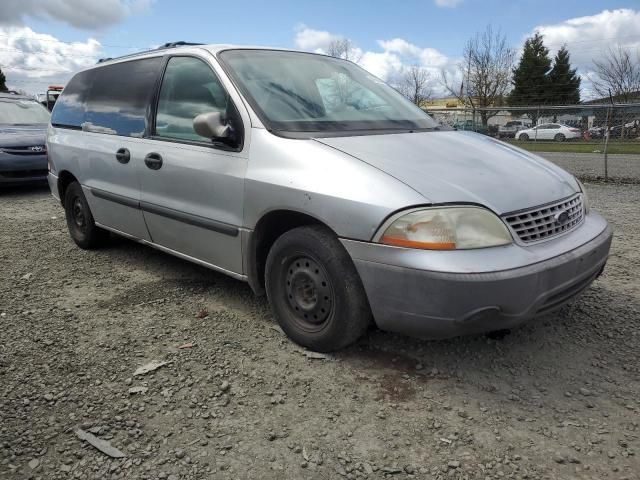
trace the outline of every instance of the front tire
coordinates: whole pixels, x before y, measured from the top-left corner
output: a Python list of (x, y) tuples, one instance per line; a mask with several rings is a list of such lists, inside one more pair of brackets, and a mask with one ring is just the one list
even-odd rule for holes
[(265, 287), (273, 313), (282, 329), (295, 342), (314, 351), (325, 352), (341, 349), (353, 343), (364, 334), (373, 319), (361, 280), (349, 255), (333, 233), (321, 226), (298, 227), (287, 232), (277, 239), (267, 256)]
[(108, 237), (108, 232), (100, 228), (95, 225), (94, 219), (81, 186), (78, 182), (73, 182), (68, 187), (65, 194), (65, 213), (68, 229), (71, 237), (78, 246), (83, 249), (93, 249), (103, 245)]
[(529, 139), (529, 138), (528, 134), (522, 134), (517, 138), (521, 141), (528, 141)]

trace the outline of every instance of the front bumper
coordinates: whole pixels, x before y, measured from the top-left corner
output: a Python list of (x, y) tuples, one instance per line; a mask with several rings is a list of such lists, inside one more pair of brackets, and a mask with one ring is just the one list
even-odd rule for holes
[(377, 325), (380, 329), (426, 338), (443, 338), (510, 328), (561, 306), (581, 292), (601, 273), (607, 260), (612, 238), (612, 231), (603, 218), (591, 212), (580, 226), (567, 235), (540, 244), (524, 247), (513, 244), (503, 247), (445, 252), (406, 249), (350, 240), (341, 240), (351, 256), (360, 275)]
[(54, 198), (60, 202), (61, 202), (61, 199), (59, 194), (58, 183), (58, 176), (50, 172), (49, 173), (47, 177), (47, 180), (51, 193)]
[(37, 155), (11, 155), (0, 152), (0, 185), (6, 186), (9, 185), (16, 185), (45, 182), (47, 175), (47, 154)]

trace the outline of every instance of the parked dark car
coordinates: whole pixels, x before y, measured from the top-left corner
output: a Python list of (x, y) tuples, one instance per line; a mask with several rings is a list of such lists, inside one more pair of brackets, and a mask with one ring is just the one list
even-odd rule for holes
[[(630, 138), (637, 138), (640, 134), (640, 120), (633, 120), (622, 125), (616, 125), (609, 127), (609, 135), (611, 139)], [(588, 129), (591, 138), (603, 138), (607, 127), (601, 126), (595, 126)]]
[(47, 154), (45, 141), (46, 129), (49, 119), (49, 111), (36, 101), (21, 95), (0, 93), (0, 186), (11, 185), (18, 185), (27, 183), (46, 182), (47, 176)]

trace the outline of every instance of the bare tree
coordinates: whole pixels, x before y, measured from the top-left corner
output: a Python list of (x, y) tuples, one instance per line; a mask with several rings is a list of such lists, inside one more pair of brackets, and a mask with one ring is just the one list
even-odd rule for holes
[(397, 90), (404, 96), (418, 106), (420, 106), (431, 97), (432, 92), (431, 85), (431, 76), (424, 68), (417, 65), (413, 65), (402, 70), (398, 85)]
[(627, 103), (632, 102), (640, 96), (640, 48), (635, 53), (629, 48), (619, 46), (616, 48), (610, 48), (605, 58), (598, 60), (593, 60), (596, 78), (591, 79), (595, 92), (602, 97), (608, 97), (610, 93), (617, 101)]
[[(462, 79), (460, 84), (454, 84), (444, 69), (441, 74), (443, 84), (450, 93), (465, 104), (475, 108), (481, 108), (501, 105), (504, 97), (508, 93), (511, 83), (512, 69), (515, 57), (515, 51), (507, 45), (506, 37), (499, 31), (494, 31), (490, 24), (483, 32), (476, 33), (474, 37), (468, 40), (464, 48), (463, 59), (458, 66)], [(498, 112), (479, 111), (483, 126), (487, 125), (489, 119)]]
[(331, 41), (327, 49), (327, 54), (333, 57), (344, 59), (357, 63), (361, 60), (361, 54), (359, 49), (357, 49), (351, 40), (347, 38), (339, 38)]

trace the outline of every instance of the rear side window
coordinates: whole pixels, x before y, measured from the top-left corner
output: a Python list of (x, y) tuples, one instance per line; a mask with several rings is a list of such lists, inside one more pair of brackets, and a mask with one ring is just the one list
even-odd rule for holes
[(80, 128), (87, 131), (125, 136), (142, 137), (145, 131), (147, 110), (162, 63), (162, 57), (157, 57), (104, 66), (76, 75), (66, 88), (55, 106), (52, 121), (53, 125)]
[(85, 120), (85, 111), (86, 99), (92, 84), (93, 70), (77, 73), (69, 82), (56, 102), (51, 115), (51, 122), (54, 126), (80, 129), (82, 124)]

